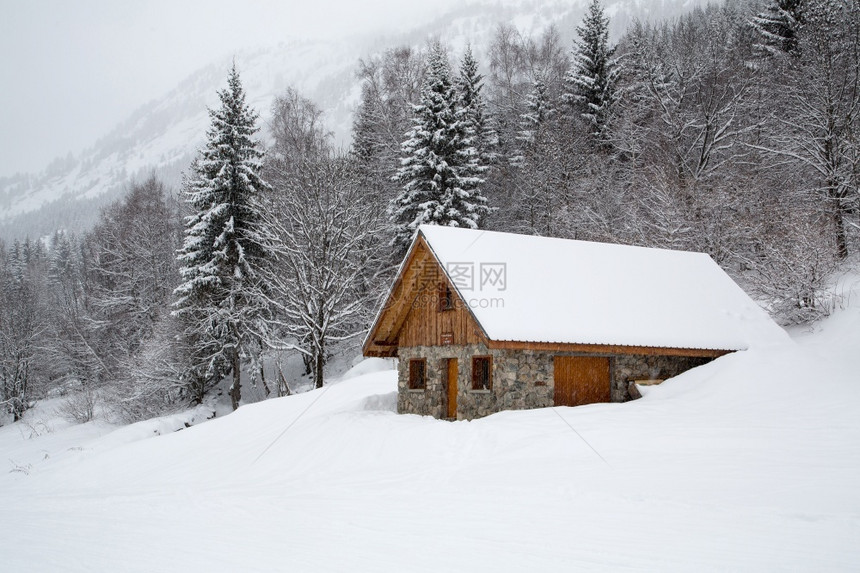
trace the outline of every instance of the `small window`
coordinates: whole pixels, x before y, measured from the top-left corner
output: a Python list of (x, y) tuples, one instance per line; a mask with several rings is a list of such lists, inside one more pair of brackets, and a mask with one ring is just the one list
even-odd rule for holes
[(472, 390), (492, 390), (492, 359), (488, 356), (482, 357), (473, 357), (472, 362)]
[(409, 389), (426, 389), (426, 359), (411, 359), (409, 362)]
[(441, 286), (439, 294), (439, 311), (454, 310), (454, 298), (452, 290), (450, 286), (447, 283)]

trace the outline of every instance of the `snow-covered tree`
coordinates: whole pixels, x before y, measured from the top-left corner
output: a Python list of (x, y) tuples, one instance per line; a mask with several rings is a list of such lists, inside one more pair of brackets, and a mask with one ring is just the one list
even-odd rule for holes
[(89, 260), (87, 288), (99, 341), (100, 351), (116, 377), (127, 366), (141, 344), (152, 335), (155, 325), (164, 316), (172, 292), (178, 282), (175, 255), (178, 244), (178, 224), (176, 211), (167, 204), (166, 191), (162, 183), (153, 175), (143, 182), (133, 184), (127, 196), (104, 209), (96, 227), (89, 233), (84, 241)]
[[(181, 374), (176, 333), (177, 321), (168, 315), (172, 294), (179, 281), (176, 254), (181, 238), (181, 226), (177, 207), (160, 180), (152, 175), (144, 181), (132, 184), (127, 196), (104, 209), (96, 226), (84, 239), (83, 248), (87, 259), (85, 290), (88, 299), (89, 323), (98, 353), (110, 370), (106, 386), (100, 394), (116, 413), (132, 421), (157, 415), (180, 397), (179, 379)], [(157, 355), (154, 349), (164, 349)]]
[(768, 0), (764, 10), (751, 18), (750, 23), (760, 36), (761, 40), (760, 46), (772, 55), (781, 52), (794, 55), (798, 47), (798, 35), (804, 20), (803, 16), (806, 0)]
[(292, 347), (302, 353), (317, 388), (323, 387), (325, 365), (332, 345), (355, 337), (364, 332), (374, 309), (372, 288), (368, 288), (368, 281), (380, 268), (380, 245), (378, 239), (384, 220), (374, 205), (366, 201), (363, 189), (347, 158), (320, 155), (304, 158), (300, 168), (275, 181), (277, 193), (270, 223), (279, 238), (275, 261), (268, 274), (272, 287), (278, 332), (287, 343), (282, 348)]
[(793, 167), (792, 180), (802, 182), (819, 200), (821, 212), (830, 220), (836, 255), (840, 260), (847, 257), (851, 247), (850, 230), (857, 225), (850, 219), (852, 214), (856, 215), (860, 199), (857, 189), (860, 178), (860, 144), (857, 139), (857, 126), (860, 119), (860, 4), (838, 0), (818, 0), (805, 5), (803, 34), (798, 37), (797, 52), (790, 65), (776, 71), (770, 118), (771, 128), (769, 138), (756, 148), (772, 156), (769, 165), (781, 165), (786, 162)]
[(194, 387), (194, 379), (189, 377), (187, 366), (188, 357), (195, 355), (196, 349), (190, 345), (194, 342), (182, 333), (183, 322), (164, 314), (154, 323), (150, 337), (142, 340), (135, 354), (124, 368), (121, 379), (109, 388), (106, 397), (114, 413), (131, 422), (147, 419), (161, 415), (181, 400), (185, 402), (189, 397), (199, 402), (201, 387)]
[[(552, 188), (551, 195), (564, 195), (556, 180), (539, 181), (533, 178), (546, 174), (548, 170), (540, 169), (541, 175), (536, 172), (526, 173), (523, 161), (527, 151), (522, 131), (532, 131), (533, 125), (524, 125), (524, 115), (529, 115), (528, 95), (533, 91), (537, 78), (544, 82), (546, 102), (554, 106), (562, 94), (563, 80), (569, 65), (567, 54), (557, 30), (551, 25), (538, 36), (533, 37), (509, 25), (499, 25), (488, 48), (489, 68), (487, 90), (488, 107), (498, 143), (496, 147), (497, 160), (485, 176), (484, 192), (494, 208), (485, 220), (487, 227), (526, 232), (548, 232), (544, 226), (531, 224), (544, 206), (530, 203), (532, 194), (539, 188), (544, 189)], [(561, 163), (568, 163), (575, 148), (566, 147), (559, 156), (556, 149), (541, 146), (541, 150), (532, 154), (531, 159), (537, 159), (553, 172), (557, 173)], [(571, 139), (581, 131), (567, 129), (565, 134), (550, 134), (560, 143), (563, 138)], [(554, 130), (560, 125), (553, 125), (550, 129)], [(550, 135), (546, 129), (543, 133)]]
[(87, 274), (88, 261), (77, 239), (68, 233), (56, 232), (52, 241), (52, 250), (48, 266), (47, 279), (49, 301), (50, 339), (46, 356), (51, 378), (61, 385), (69, 383), (74, 384), (89, 395), (113, 374), (100, 353), (96, 320), (93, 320), (88, 293)]
[(16, 241), (8, 253), (0, 249), (0, 409), (11, 413), (15, 421), (28, 409), (39, 363), (37, 354), (46, 325), (42, 289), (39, 270), (41, 258), (28, 240), (24, 245)]
[(632, 155), (641, 153), (651, 157), (660, 171), (671, 167), (680, 181), (692, 184), (713, 178), (727, 162), (738, 157), (741, 138), (751, 131), (756, 120), (749, 108), (757, 77), (739, 54), (746, 38), (740, 33), (751, 34), (740, 14), (730, 6), (685, 14), (672, 27), (636, 24), (628, 31), (626, 100), (623, 112), (636, 133), (613, 134), (619, 142), (614, 146)]
[(547, 94), (547, 86), (539, 74), (533, 82), (532, 88), (526, 98), (525, 105), (526, 111), (521, 115), (520, 130), (517, 139), (526, 145), (534, 144), (537, 138), (538, 132), (545, 123), (553, 114), (554, 110)]
[(292, 87), (288, 87), (282, 94), (276, 97), (272, 107), (272, 118), (270, 124), (270, 131), (275, 144), (269, 151), (268, 156), (276, 161), (279, 170), (292, 169), (292, 164), (301, 164), (307, 157), (315, 157), (328, 152), (332, 135), (325, 127), (323, 120), (323, 111), (313, 102), (304, 97)]
[(403, 157), (395, 178), (404, 186), (390, 207), (390, 215), (396, 228), (395, 245), (401, 252), (405, 251), (419, 225), (427, 223), (442, 225), (478, 228), (488, 208), (480, 187), (484, 180), (480, 175), (486, 168), (480, 165), (474, 141), (475, 137), (469, 122), (465, 117), (452, 81), (447, 54), (439, 43), (432, 46), (429, 56), (428, 70), (419, 105), (415, 106), (413, 126), (402, 146)]
[(473, 143), (478, 155), (479, 172), (483, 172), (495, 159), (495, 149), (498, 137), (487, 114), (487, 108), (483, 92), (483, 75), (479, 72), (477, 60), (473, 56), (471, 46), (467, 46), (462, 59), (456, 85), (460, 108), (465, 127), (472, 135)]
[(353, 139), (351, 154), (359, 175), (372, 201), (387, 204), (396, 196), (398, 189), (396, 182), (391, 179), (391, 167), (399, 161), (404, 134), (410, 129), (414, 106), (419, 102), (426, 66), (424, 53), (409, 47), (397, 47), (386, 51), (378, 56), (360, 60), (358, 74), (361, 81), (361, 100), (355, 112), (352, 129)]
[[(379, 259), (384, 257), (384, 206), (380, 207), (376, 192), (367, 188), (367, 164), (359, 160), (355, 146), (349, 156), (339, 156), (333, 151), (330, 135), (321, 129), (323, 113), (313, 103), (289, 89), (293, 97), (276, 100), (274, 116), (297, 118), (290, 121), (273, 122), (273, 141), (266, 158), (267, 173), (274, 191), (268, 215), (268, 224), (277, 238), (272, 260), (266, 271), (266, 280), (272, 287), (273, 314), (272, 345), (278, 349), (293, 349), (300, 353), (316, 387), (323, 386), (325, 366), (332, 346), (363, 332), (375, 306), (371, 300), (376, 291), (367, 284), (383, 267)], [(290, 391), (282, 376), (279, 380), (279, 393)], [(375, 127), (369, 124), (364, 134), (374, 138)], [(375, 161), (376, 150), (370, 149), (367, 157)]]
[(562, 98), (591, 125), (592, 134), (602, 136), (612, 107), (617, 100), (617, 84), (620, 71), (620, 66), (615, 56), (616, 47), (609, 44), (608, 33), (609, 18), (605, 14), (599, 0), (592, 0), (582, 24), (576, 28), (578, 38), (575, 42), (572, 58), (572, 65), (565, 78), (565, 92)]
[(261, 339), (265, 336), (269, 302), (261, 276), (271, 238), (262, 218), (263, 200), (271, 189), (261, 176), (263, 152), (259, 141), (255, 140), (257, 114), (246, 103), (238, 71), (234, 65), (229, 74), (227, 88), (219, 92), (220, 106), (209, 111), (211, 122), (206, 141), (191, 169), (185, 184), (186, 200), (193, 213), (186, 218), (185, 241), (179, 254), (182, 282), (177, 288), (174, 314), (185, 322), (185, 334), (194, 340), (199, 352), (190, 365), (195, 378), (216, 379), (228, 371), (232, 371), (233, 381), (230, 390), (232, 405), (237, 409), (241, 398), (240, 379), (242, 362), (257, 363), (262, 348)]
[(571, 154), (556, 137), (558, 133), (552, 101), (548, 96), (546, 83), (542, 80), (542, 74), (538, 73), (524, 103), (525, 112), (520, 116), (520, 130), (516, 137), (518, 146), (516, 152), (510, 159), (510, 164), (516, 168), (508, 183), (512, 195), (509, 209), (514, 215), (506, 226), (519, 232), (544, 235), (552, 233), (553, 205), (558, 201), (559, 163)]

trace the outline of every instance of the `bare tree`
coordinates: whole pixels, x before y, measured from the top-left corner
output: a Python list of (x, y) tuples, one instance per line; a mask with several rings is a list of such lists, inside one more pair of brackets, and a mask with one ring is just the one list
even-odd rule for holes
[(38, 353), (40, 342), (46, 328), (46, 317), (42, 292), (43, 287), (40, 269), (42, 256), (28, 240), (24, 245), (16, 241), (8, 253), (0, 246), (0, 406), (12, 414), (16, 422), (29, 407), (39, 366)]
[(797, 48), (801, 55), (773, 68), (773, 78), (776, 82), (771, 120), (773, 128), (766, 141), (756, 147), (777, 157), (777, 162), (788, 161), (796, 165), (796, 176), (815, 181), (808, 190), (820, 196), (822, 210), (830, 218), (837, 257), (844, 259), (849, 251), (846, 217), (858, 208), (858, 174), (860, 170), (860, 147), (857, 139), (858, 121), (860, 117), (860, 6), (855, 2), (841, 2), (837, 0), (821, 0), (809, 4), (805, 13), (805, 24), (801, 29)]
[[(674, 167), (679, 183), (692, 188), (731, 162), (743, 157), (748, 150), (741, 146), (743, 136), (758, 126), (747, 122), (751, 88), (757, 79), (743, 58), (743, 38), (738, 37), (744, 30), (745, 24), (740, 15), (729, 8), (713, 8), (708, 11), (695, 11), (672, 24), (664, 23), (654, 26), (637, 24), (630, 32), (624, 57), (629, 64), (627, 112), (637, 115), (636, 123), (644, 128), (637, 133), (648, 145), (638, 145), (640, 152), (646, 148), (653, 162)], [(620, 141), (619, 148), (629, 147), (629, 142)]]
[(316, 104), (304, 97), (295, 89), (288, 87), (283, 94), (276, 97), (271, 109), (273, 115), (268, 126), (273, 139), (276, 143), (271, 149), (273, 156), (268, 159), (278, 163), (281, 170), (287, 168), (287, 163), (301, 163), (302, 159), (308, 157), (315, 157), (327, 151), (331, 143), (332, 133), (326, 129), (323, 119), (323, 112)]
[(277, 262), (267, 280), (273, 285), (272, 303), (276, 310), (276, 325), (284, 339), (296, 341), (287, 345), (309, 357), (315, 387), (322, 387), (328, 349), (332, 343), (355, 338), (366, 330), (373, 292), (368, 283), (379, 267), (380, 245), (378, 241), (381, 224), (375, 209), (367, 203), (355, 174), (345, 157), (323, 157), (304, 159), (300, 169), (278, 182), (276, 204), (270, 224), (279, 239)]
[(153, 175), (141, 183), (133, 183), (127, 196), (104, 210), (99, 222), (84, 242), (89, 261), (87, 286), (101, 354), (116, 378), (122, 377), (121, 371), (134, 356), (141, 344), (152, 336), (156, 325), (163, 316), (179, 277), (176, 265), (175, 252), (179, 245), (179, 223), (177, 210), (168, 206), (164, 185)]
[(49, 329), (45, 352), (45, 359), (51, 377), (57, 385), (75, 385), (82, 390), (99, 387), (107, 380), (112, 379), (113, 374), (100, 352), (96, 321), (92, 318), (93, 311), (90, 305), (86, 253), (75, 236), (57, 231), (53, 239), (47, 274), (47, 293), (49, 312)]

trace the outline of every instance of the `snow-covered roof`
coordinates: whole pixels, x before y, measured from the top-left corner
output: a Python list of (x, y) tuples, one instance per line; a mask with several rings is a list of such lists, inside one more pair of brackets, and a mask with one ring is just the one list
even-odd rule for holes
[(447, 227), (423, 225), (419, 231), (490, 340), (725, 350), (740, 350), (784, 341), (788, 336), (707, 254)]

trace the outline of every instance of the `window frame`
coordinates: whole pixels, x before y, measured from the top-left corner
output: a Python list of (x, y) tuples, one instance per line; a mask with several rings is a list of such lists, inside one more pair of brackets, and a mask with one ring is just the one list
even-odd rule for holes
[[(493, 361), (491, 355), (477, 355), (472, 357), (472, 391), (492, 391), (493, 387)], [(479, 385), (478, 372), (476, 368), (479, 361), (486, 361), (487, 365), (487, 383), (485, 387), (483, 384)]]
[[(427, 384), (427, 367), (425, 358), (414, 358), (409, 360), (408, 369), (408, 383), (407, 385), (409, 390), (426, 390)], [(417, 365), (421, 363), (420, 374), (420, 387), (417, 383), (418, 373)]]
[(440, 312), (455, 310), (454, 299), (454, 292), (450, 285), (446, 282), (439, 287), (438, 310)]

